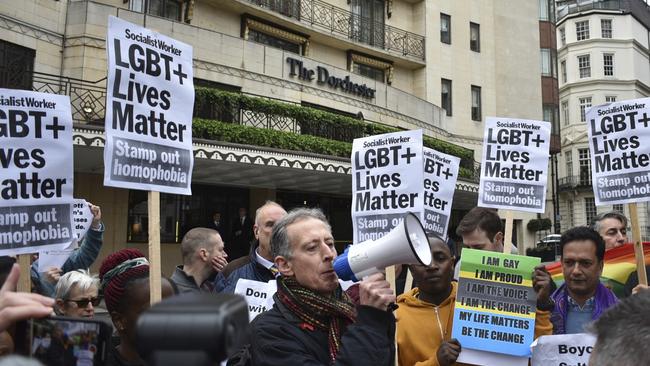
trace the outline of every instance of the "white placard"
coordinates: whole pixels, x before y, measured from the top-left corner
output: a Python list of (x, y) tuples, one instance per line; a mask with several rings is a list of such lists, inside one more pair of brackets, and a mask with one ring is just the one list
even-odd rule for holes
[(91, 226), (94, 217), (92, 212), (87, 201), (83, 199), (75, 199), (73, 209), (73, 220), (74, 224), (73, 229), (75, 237), (75, 240), (80, 241), (82, 237), (84, 237)]
[(590, 334), (570, 334), (566, 335), (555, 335), (539, 337), (531, 346), (532, 354), (532, 366), (565, 366), (569, 365), (580, 366), (587, 366), (594, 346), (596, 342), (596, 338)]
[(244, 279), (239, 279), (236, 285), (234, 293), (243, 296), (248, 304), (249, 316), (249, 321), (253, 321), (255, 317), (263, 312), (271, 309), (274, 303), (273, 296), (277, 289), (277, 284), (275, 280), (272, 280), (266, 283), (262, 282)]
[(508, 118), (487, 117), (486, 122), (480, 180), (478, 206), (503, 209), (543, 213), (545, 209), (545, 201), (549, 155), (551, 125), (549, 122)]
[(456, 182), (458, 177), (460, 162), (460, 158), (439, 152), (429, 148), (423, 147), (424, 171), (424, 213), (422, 222), (426, 232), (434, 233), (444, 239), (446, 238), (451, 211)]
[(649, 127), (650, 117), (650, 97), (607, 104), (593, 107), (586, 112), (591, 158), (591, 177), (587, 171), (581, 172), (578, 178), (582, 182), (593, 186), (596, 205), (607, 205), (650, 201), (650, 131)]
[(461, 352), (457, 360), (457, 363), (486, 366), (528, 366), (529, 357), (518, 357), (510, 355), (483, 351), (471, 349), (462, 348)]
[(416, 130), (377, 135), (353, 140), (352, 161), (352, 202), (353, 238), (354, 243), (358, 243), (368, 240), (374, 240), (382, 237), (401, 222), (401, 218), (406, 212), (411, 211), (421, 218), (423, 211), (423, 185), (422, 130)]
[(38, 266), (38, 272), (45, 272), (52, 268), (62, 268), (65, 263), (69, 257), (75, 249), (74, 244), (70, 247), (65, 249), (59, 250), (54, 250), (42, 251), (39, 253)]
[(121, 19), (110, 16), (107, 40), (108, 70), (106, 121), (106, 142), (104, 152), (104, 185), (117, 187), (191, 195), (191, 177), (193, 165), (192, 142), (192, 116), (194, 101), (192, 58), (191, 46)]
[(0, 255), (13, 255), (37, 252), (48, 249), (62, 249), (70, 244), (73, 237), (71, 211), (73, 184), (73, 165), (72, 120), (69, 97), (61, 95), (6, 89), (0, 89), (0, 202)]

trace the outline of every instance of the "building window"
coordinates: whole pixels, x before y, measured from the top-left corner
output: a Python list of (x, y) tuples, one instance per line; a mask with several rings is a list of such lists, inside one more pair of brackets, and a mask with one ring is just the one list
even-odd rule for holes
[(567, 73), (566, 64), (566, 60), (562, 60), (560, 65), (561, 67), (562, 82), (565, 83), (567, 82)]
[(4, 88), (32, 90), (33, 71), (35, 55), (34, 49), (23, 47), (0, 39), (0, 87)]
[(601, 32), (602, 38), (612, 38), (612, 20), (610, 19), (601, 19)]
[(591, 77), (590, 62), (590, 55), (583, 55), (578, 57), (579, 74), (580, 78), (584, 78)]
[(449, 15), (441, 13), (440, 16), (440, 40), (442, 43), (451, 44), (451, 18)]
[(441, 79), (441, 105), (443, 109), (445, 109), (447, 116), (452, 116), (452, 81), (445, 79)]
[(387, 61), (363, 54), (351, 51), (348, 51), (348, 69), (352, 72), (359, 75), (373, 79), (380, 82), (390, 84), (392, 81), (394, 68), (392, 62)]
[(481, 110), (481, 87), (472, 85), (471, 88), (471, 114), (472, 120), (477, 121), (481, 121), (482, 117)]
[(542, 76), (551, 76), (552, 74), (551, 57), (551, 50), (547, 48), (542, 48), (541, 51), (541, 70)]
[(573, 176), (573, 168), (572, 155), (572, 151), (570, 150), (565, 152), (566, 175), (569, 178)]
[(549, 0), (539, 0), (539, 20), (547, 21), (550, 20), (550, 16), (549, 12), (550, 8)]
[(563, 124), (568, 125), (570, 124), (569, 115), (569, 102), (567, 101), (563, 101), (561, 106), (562, 110), (562, 115), (565, 123)]
[(613, 76), (614, 74), (614, 68), (613, 59), (614, 55), (612, 54), (604, 54), (603, 57), (604, 72), (604, 76)]
[(614, 204), (612, 210), (619, 213), (624, 214), (624, 205), (622, 204)]
[[(351, 9), (354, 16), (352, 22), (353, 39), (363, 43), (383, 48), (385, 36), (385, 5), (384, 0), (352, 0), (347, 2), (351, 4)], [(332, 14), (332, 16), (337, 16), (337, 14)], [(344, 21), (342, 19), (338, 21)]]
[(586, 221), (586, 225), (590, 225), (593, 221), (597, 215), (597, 211), (594, 197), (587, 197), (589, 198), (585, 198), (585, 209)]
[(567, 203), (568, 216), (569, 226), (568, 228), (572, 228), (574, 225), (574, 202), (571, 200), (570, 199)]
[(592, 184), (591, 165), (590, 152), (588, 148), (578, 149), (579, 155), (579, 175), (580, 182), (579, 180), (580, 185), (585, 186), (589, 186)]
[(576, 37), (577, 41), (586, 40), (590, 38), (589, 29), (589, 22), (588, 20), (586, 21), (580, 21), (575, 23), (576, 29)]
[[(192, 188), (192, 196), (169, 194), (164, 193), (160, 194), (160, 242), (165, 243), (179, 243), (187, 231), (192, 228), (205, 226), (207, 218), (211, 218), (215, 212), (220, 212), (226, 229), (232, 227), (233, 220), (237, 215), (238, 207), (249, 207), (249, 189), (221, 186), (211, 186), (195, 184)], [(136, 242), (146, 242), (148, 238), (148, 199), (146, 191), (129, 190), (127, 224), (127, 241), (131, 243)], [(227, 244), (230, 240), (230, 233), (228, 229), (223, 238)]]
[(248, 40), (263, 44), (269, 46), (298, 54), (301, 54), (301, 49), (300, 45), (259, 31), (255, 30), (249, 30)]
[(385, 70), (368, 65), (367, 65), (354, 62), (353, 67), (353, 73), (373, 79), (381, 82), (385, 82)]
[(586, 113), (587, 109), (591, 108), (592, 104), (592, 98), (590, 97), (585, 97), (583, 98), (579, 98), (580, 112), (581, 118), (581, 122), (585, 122), (586, 120)]
[(561, 46), (565, 46), (566, 44), (566, 32), (564, 27), (563, 27), (559, 29), (560, 38), (561, 44)]
[(296, 33), (248, 16), (243, 17), (242, 37), (247, 40), (259, 43), (286, 51), (302, 55), (307, 52), (308, 40), (307, 36)]
[(612, 103), (616, 102), (617, 97), (615, 96), (605, 96), (605, 102), (608, 103)]
[(543, 120), (551, 123), (552, 128), (551, 130), (551, 134), (559, 134), (559, 121), (558, 108), (552, 104), (543, 105)]
[(181, 21), (182, 7), (182, 1), (174, 0), (131, 0), (129, 3), (130, 10), (149, 14), (177, 21)]
[(470, 48), (471, 50), (476, 52), (480, 52), (480, 25), (475, 23), (470, 22)]

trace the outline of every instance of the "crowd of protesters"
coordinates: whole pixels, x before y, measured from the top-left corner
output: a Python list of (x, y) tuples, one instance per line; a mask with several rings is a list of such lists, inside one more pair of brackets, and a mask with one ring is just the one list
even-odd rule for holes
[[(405, 265), (412, 274), (415, 287), (398, 296), (381, 273), (369, 276), (345, 292), (332, 266), (337, 254), (329, 222), (319, 209), (295, 209), (287, 213), (281, 205), (270, 201), (257, 209), (253, 223), (249, 223), (245, 210), (241, 210), (237, 228), (233, 229), (233, 243), (224, 243), (219, 215), (215, 215), (212, 227), (190, 229), (183, 238), (180, 247), (183, 263), (176, 267), (171, 279), (163, 278), (161, 291), (164, 298), (188, 292), (206, 293), (233, 292), (240, 278), (263, 282), (277, 280), (274, 308), (259, 315), (250, 325), (248, 343), (232, 358), (229, 364), (250, 365), (394, 365), (395, 355), (400, 365), (455, 365), (463, 345), (452, 337), (453, 316), (456, 299), (459, 258), (454, 247), (435, 235), (429, 236), (432, 258), (431, 265)], [(560, 241), (561, 265), (564, 282), (558, 288), (543, 264), (536, 267), (530, 276), (537, 299), (535, 319), (535, 336), (592, 332), (598, 337), (590, 365), (650, 365), (650, 356), (644, 347), (650, 339), (650, 292), (631, 275), (626, 287), (632, 295), (621, 300), (601, 280), (606, 251), (626, 243), (627, 218), (619, 213), (610, 212), (599, 216), (590, 226), (572, 228), (563, 233)], [(136, 348), (136, 327), (138, 316), (150, 306), (149, 263), (144, 254), (135, 249), (122, 249), (104, 258), (97, 276), (86, 269), (95, 261), (101, 247), (104, 227), (99, 206), (90, 205), (94, 221), (81, 244), (61, 268), (39, 269), (36, 260), (31, 270), (34, 293), (15, 292), (20, 270), (10, 257), (0, 258), (3, 284), (0, 293), (0, 356), (13, 352), (12, 327), (18, 320), (55, 314), (71, 317), (98, 318), (97, 307), (103, 308), (115, 331), (106, 365), (146, 365)], [(503, 253), (504, 232), (501, 220), (494, 210), (476, 207), (461, 220), (456, 230), (465, 247)], [(229, 263), (229, 244), (246, 247), (246, 254)], [(248, 226), (252, 227), (252, 238), (245, 235)]]

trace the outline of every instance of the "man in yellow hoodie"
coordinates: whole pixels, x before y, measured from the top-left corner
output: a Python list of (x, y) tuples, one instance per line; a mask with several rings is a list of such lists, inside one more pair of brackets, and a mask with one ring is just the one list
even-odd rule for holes
[[(455, 339), (451, 338), (454, 308), (457, 290), (457, 282), (452, 281), (454, 270), (455, 257), (451, 253), (449, 248), (442, 239), (436, 236), (429, 236), (432, 253), (432, 262), (430, 266), (418, 265), (409, 266), (418, 287), (398, 297), (397, 302), (399, 306), (396, 312), (397, 322), (397, 339), (399, 362), (399, 366), (436, 366), (459, 365), (456, 361), (461, 350), (461, 344)], [(549, 317), (549, 311), (538, 311), (535, 327), (535, 338), (552, 333), (552, 327)], [(538, 285), (537, 276), (533, 276), (534, 286)]]

